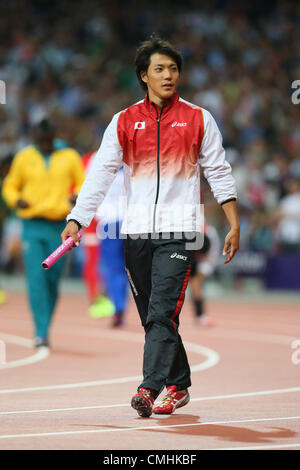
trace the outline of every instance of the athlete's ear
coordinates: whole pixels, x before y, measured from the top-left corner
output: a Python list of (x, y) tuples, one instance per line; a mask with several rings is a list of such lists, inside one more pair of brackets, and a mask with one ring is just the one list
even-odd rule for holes
[(142, 71), (140, 74), (141, 78), (144, 83), (148, 83), (147, 71), (146, 73), (146, 71)]

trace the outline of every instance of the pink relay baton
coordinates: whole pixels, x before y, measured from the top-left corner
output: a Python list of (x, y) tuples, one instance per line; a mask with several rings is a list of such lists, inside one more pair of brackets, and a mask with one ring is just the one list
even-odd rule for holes
[[(70, 236), (51, 254), (42, 262), (42, 267), (47, 270), (48, 269), (62, 256), (73, 247), (75, 246), (74, 242), (72, 237)], [(80, 231), (77, 234), (78, 239), (80, 239), (82, 235)]]

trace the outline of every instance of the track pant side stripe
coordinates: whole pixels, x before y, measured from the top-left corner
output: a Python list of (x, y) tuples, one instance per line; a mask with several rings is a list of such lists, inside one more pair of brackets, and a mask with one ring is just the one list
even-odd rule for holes
[(176, 331), (176, 324), (174, 320), (179, 314), (181, 310), (183, 303), (185, 295), (186, 287), (187, 289), (188, 280), (191, 270), (191, 266), (190, 264), (184, 280), (182, 289), (178, 300), (176, 306), (175, 310), (172, 316), (171, 315), (171, 320), (173, 323), (175, 331)]

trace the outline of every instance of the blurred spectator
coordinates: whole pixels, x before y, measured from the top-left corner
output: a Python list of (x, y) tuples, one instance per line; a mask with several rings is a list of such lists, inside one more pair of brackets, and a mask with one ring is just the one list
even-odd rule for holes
[(287, 195), (282, 198), (279, 208), (276, 214), (278, 222), (278, 227), (277, 232), (278, 240), (283, 251), (284, 252), (300, 253), (300, 180), (290, 179), (286, 184)]
[[(8, 173), (3, 182), (2, 193), (7, 204), (12, 210), (16, 210), (17, 215), (22, 221), (22, 234), (23, 256), (26, 275), (27, 288), (35, 331), (34, 346), (49, 346), (48, 339), (49, 331), (59, 294), (59, 283), (66, 258), (61, 257), (48, 272), (41, 268), (42, 261), (52, 253), (60, 243), (60, 234), (65, 224), (65, 218), (76, 198), (84, 178), (84, 169), (79, 154), (55, 137), (55, 128), (52, 123), (47, 120), (43, 120), (32, 128), (32, 145), (27, 146), (16, 154)], [(13, 229), (7, 238), (9, 245), (15, 237), (17, 230)]]
[(250, 219), (249, 234), (249, 238), (248, 242), (250, 250), (268, 253), (272, 252), (273, 248), (273, 242), (272, 235), (271, 222), (269, 218), (267, 213), (263, 210), (258, 210), (251, 215)]
[(191, 266), (191, 271), (189, 283), (194, 310), (194, 314), (197, 324), (202, 327), (210, 327), (214, 326), (214, 320), (206, 313), (204, 293), (204, 285), (205, 279), (213, 274), (217, 266), (221, 251), (221, 244), (220, 239), (216, 230), (212, 225), (205, 224), (204, 233), (203, 246), (200, 250), (196, 251), (195, 258)]
[[(100, 276), (100, 268), (99, 268), (101, 256), (100, 251), (100, 242), (97, 233), (97, 219), (94, 218), (89, 227), (83, 229), (82, 246), (84, 254), (82, 272), (90, 302), (89, 313), (92, 318), (99, 318), (111, 316), (115, 313), (115, 307), (112, 301), (105, 296), (101, 277)], [(86, 176), (90, 168), (96, 152), (92, 151), (85, 154), (82, 158)]]
[[(0, 2), (0, 79), (5, 81), (7, 90), (6, 105), (0, 105), (0, 159), (15, 153), (29, 143), (29, 127), (46, 116), (55, 120), (60, 137), (82, 154), (89, 152), (96, 135), (100, 137), (113, 114), (142, 97), (135, 75), (130, 67), (138, 43), (155, 31), (179, 47), (184, 57), (185, 64), (180, 91), (190, 100), (211, 111), (216, 118), (224, 139), (224, 147), (230, 151), (238, 188), (239, 202), (244, 215), (245, 243), (267, 233), (261, 216), (254, 221), (251, 212), (272, 213), (286, 195), (286, 182), (291, 178), (300, 178), (300, 119), (299, 106), (292, 103), (292, 82), (300, 77), (299, 45), (300, 41), (299, 24), (300, 6), (287, 0), (268, 3), (247, 2), (241, 6), (236, 1), (195, 0), (161, 2), (157, 9), (146, 0), (122, 2), (118, 0), (112, 2), (92, 0), (86, 2), (61, 0), (60, 2), (24, 1), (11, 0)], [(223, 219), (220, 213), (212, 223), (222, 231)], [(288, 222), (283, 217), (279, 233), (286, 232), (282, 227)], [(271, 246), (276, 241), (275, 234), (271, 231)]]
[(96, 216), (99, 220), (97, 231), (98, 235), (101, 240), (101, 274), (106, 287), (107, 294), (112, 301), (115, 307), (115, 313), (112, 322), (112, 327), (119, 327), (123, 325), (124, 321), (128, 295), (128, 280), (125, 267), (123, 240), (120, 235), (120, 231), (123, 220), (123, 206), (124, 202), (122, 199), (124, 179), (123, 172), (123, 166), (119, 170), (115, 179), (104, 199), (103, 203), (98, 210)]

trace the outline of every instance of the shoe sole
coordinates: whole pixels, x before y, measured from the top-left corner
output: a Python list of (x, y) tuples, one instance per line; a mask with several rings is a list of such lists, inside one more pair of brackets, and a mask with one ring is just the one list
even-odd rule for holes
[(164, 414), (165, 415), (169, 415), (174, 413), (176, 409), (180, 408), (188, 404), (190, 400), (190, 395), (187, 395), (187, 396), (183, 402), (178, 405), (174, 407), (173, 411), (171, 413), (167, 412), (165, 412), (153, 409), (153, 413), (156, 414), (160, 414), (160, 415)]
[(150, 417), (152, 413), (152, 408), (144, 398), (140, 396), (136, 396), (138, 397), (133, 397), (131, 403), (131, 407), (135, 409), (141, 417)]

